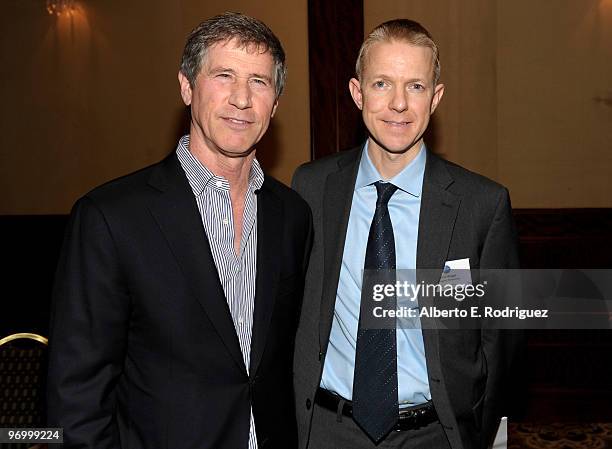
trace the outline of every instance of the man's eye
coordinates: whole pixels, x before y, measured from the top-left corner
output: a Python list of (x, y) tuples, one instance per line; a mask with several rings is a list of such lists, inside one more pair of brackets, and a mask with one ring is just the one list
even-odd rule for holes
[(219, 78), (230, 78), (231, 76), (230, 74), (226, 73), (220, 73), (216, 75)]
[(252, 79), (252, 82), (259, 85), (266, 86), (267, 86), (267, 82), (265, 80), (261, 79)]
[(384, 81), (377, 81), (374, 83), (374, 87), (377, 88), (384, 88), (386, 84)]
[(412, 85), (412, 89), (417, 90), (424, 90), (425, 88), (422, 84), (416, 83)]

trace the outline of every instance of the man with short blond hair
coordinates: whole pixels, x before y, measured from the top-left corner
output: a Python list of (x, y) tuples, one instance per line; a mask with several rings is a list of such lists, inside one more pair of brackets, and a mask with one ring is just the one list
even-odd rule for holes
[(397, 270), (431, 269), (436, 283), (448, 262), (460, 262), (468, 268), (511, 268), (519, 265), (508, 191), (503, 186), (437, 157), (424, 146), (423, 135), (444, 94), (444, 85), (439, 83), (440, 66), (437, 46), (425, 28), (411, 20), (399, 19), (380, 24), (366, 39), (357, 58), (356, 77), (349, 81), (350, 92), (367, 128), (369, 137), (363, 146), (300, 166), (294, 175), (293, 186), (306, 200), (313, 211), (315, 238), (306, 280), (304, 303), (296, 341), (295, 382), (300, 448), (320, 449), (361, 448), (485, 449), (492, 440), (499, 419), (499, 397), (502, 375), (508, 363), (502, 333), (491, 329), (453, 330), (398, 326), (394, 320), (389, 327), (367, 326), (367, 292), (365, 272), (393, 273)]

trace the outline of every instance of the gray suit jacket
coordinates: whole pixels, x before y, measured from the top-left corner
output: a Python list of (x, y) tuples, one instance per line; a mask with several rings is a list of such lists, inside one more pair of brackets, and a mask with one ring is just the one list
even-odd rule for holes
[[(351, 204), (362, 148), (360, 147), (300, 166), (294, 175), (293, 186), (312, 208), (315, 236), (306, 281), (304, 301), (297, 335), (294, 368), (294, 379), (300, 448), (305, 448), (308, 442), (315, 393), (320, 382), (330, 332)], [(428, 151), (423, 186), (417, 248), (417, 268), (443, 268), (445, 261), (469, 257), (471, 268), (518, 268), (517, 246), (508, 192), (503, 186), (442, 159)], [(424, 329), (423, 333), (430, 388), (434, 405), (453, 449), (484, 448), (494, 435), (499, 417), (499, 390), (515, 345), (504, 332), (492, 330), (442, 330)]]

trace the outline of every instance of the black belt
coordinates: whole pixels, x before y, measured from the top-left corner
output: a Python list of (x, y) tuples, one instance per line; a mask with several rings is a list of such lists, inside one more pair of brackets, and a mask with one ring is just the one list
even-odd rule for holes
[[(398, 421), (394, 429), (397, 431), (418, 429), (438, 420), (438, 416), (431, 401), (426, 403), (415, 406), (399, 409), (398, 417)], [(322, 407), (337, 413), (340, 402), (343, 401), (341, 413), (345, 416), (352, 418), (353, 414), (352, 402), (347, 400), (336, 394), (322, 388), (318, 388), (315, 398), (315, 403)]]

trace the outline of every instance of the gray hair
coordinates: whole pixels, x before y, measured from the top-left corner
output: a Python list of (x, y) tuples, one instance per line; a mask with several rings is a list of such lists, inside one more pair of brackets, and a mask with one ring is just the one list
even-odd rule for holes
[(254, 45), (258, 51), (264, 53), (269, 52), (273, 59), (275, 68), (274, 79), (276, 98), (280, 96), (284, 87), (286, 76), (285, 53), (279, 40), (274, 34), (263, 22), (240, 13), (227, 12), (205, 20), (200, 24), (189, 34), (182, 56), (180, 70), (193, 88), (209, 48), (218, 43), (236, 39), (238, 44), (243, 49)]
[(434, 87), (438, 82), (441, 70), (439, 58), (439, 50), (437, 45), (430, 34), (422, 25), (415, 21), (407, 19), (395, 19), (383, 23), (378, 26), (367, 36), (360, 49), (356, 64), (356, 74), (360, 81), (362, 75), (369, 50), (374, 43), (396, 41), (405, 42), (412, 45), (430, 48), (432, 52), (433, 72)]

